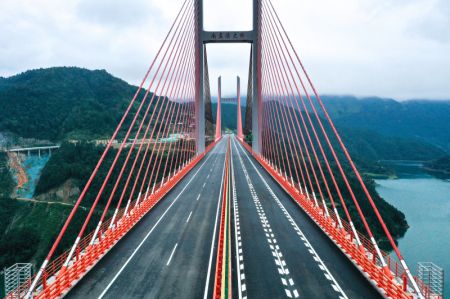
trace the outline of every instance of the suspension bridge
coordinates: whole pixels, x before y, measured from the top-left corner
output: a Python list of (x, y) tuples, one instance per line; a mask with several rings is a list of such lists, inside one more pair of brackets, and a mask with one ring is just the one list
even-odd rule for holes
[[(325, 298), (439, 298), (430, 288), (411, 273), (359, 171), (348, 152), (282, 23), (271, 0), (253, 0), (253, 29), (249, 31), (203, 31), (203, 0), (185, 0), (134, 96), (131, 100), (45, 260), (35, 275), (7, 296), (11, 298)], [(217, 116), (213, 122), (206, 47), (207, 43), (247, 43), (251, 45), (246, 116), (241, 114), (240, 81), (238, 77), (236, 98), (222, 100), (237, 103), (237, 135), (221, 133), (221, 85), (219, 80)], [(393, 250), (393, 255), (383, 251), (379, 245), (384, 240)], [(89, 207), (87, 212), (78, 210), (80, 206)]]

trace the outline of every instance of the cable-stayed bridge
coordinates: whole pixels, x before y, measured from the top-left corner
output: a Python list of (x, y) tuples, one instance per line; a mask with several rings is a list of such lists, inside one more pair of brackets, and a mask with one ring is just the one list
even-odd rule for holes
[[(34, 277), (6, 297), (50, 298), (280, 298), (438, 298), (429, 287), (412, 275), (360, 173), (347, 150), (282, 23), (270, 0), (253, 0), (253, 31), (203, 31), (203, 6), (201, 0), (185, 0), (169, 31), (85, 186), (41, 267)], [(221, 101), (220, 78), (216, 124), (212, 123), (211, 97), (206, 49), (207, 43), (247, 43), (251, 44), (245, 126), (240, 108), (240, 80), (237, 81), (237, 135), (222, 134), (220, 106)], [(386, 253), (379, 246), (384, 241), (393, 249), (393, 254)], [(80, 206), (89, 207), (87, 212), (78, 211)]]

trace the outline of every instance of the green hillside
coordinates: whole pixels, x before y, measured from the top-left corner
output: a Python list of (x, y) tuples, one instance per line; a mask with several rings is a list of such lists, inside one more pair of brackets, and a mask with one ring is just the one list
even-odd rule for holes
[[(6, 162), (6, 154), (0, 151), (0, 215), (2, 220), (0, 226), (0, 268), (19, 262), (33, 261), (36, 265), (41, 262), (59, 231), (72, 208), (71, 201), (79, 195), (75, 193), (69, 202), (46, 202), (54, 200), (46, 192), (60, 188), (69, 180), (75, 187), (82, 188), (104, 148), (93, 143), (79, 141), (103, 138), (109, 138), (135, 92), (137, 88), (112, 76), (105, 71), (92, 71), (84, 69), (63, 67), (28, 71), (18, 75), (0, 80), (0, 132), (6, 132), (21, 137), (62, 142), (61, 148), (53, 153), (40, 178), (36, 190), (36, 195), (43, 195), (43, 200), (34, 202), (21, 201), (9, 198), (14, 184)], [(70, 227), (74, 237), (87, 213), (83, 207)], [(100, 169), (98, 179), (93, 182), (98, 191), (100, 179), (105, 177), (105, 169)], [(116, 150), (111, 150), (104, 165), (110, 165)], [(66, 239), (60, 247), (59, 252), (65, 249), (74, 240)], [(89, 193), (83, 205), (87, 205), (92, 202), (93, 193)], [(105, 199), (101, 199), (99, 208), (103, 207)], [(106, 192), (113, 187), (108, 184)], [(97, 217), (94, 213), (93, 224)], [(159, 103), (164, 106), (167, 101)], [(114, 172), (112, 179), (118, 174)]]
[[(362, 128), (357, 126), (338, 125), (338, 130), (342, 136), (346, 145), (353, 156), (361, 161), (365, 160), (375, 162), (379, 160), (411, 160), (424, 161), (436, 159), (446, 155), (446, 152), (437, 146), (429, 143), (420, 138), (412, 136), (408, 136), (404, 137), (388, 135), (380, 133), (373, 129)], [(222, 104), (222, 125), (223, 129), (227, 128), (232, 130), (236, 130), (237, 116), (236, 112), (237, 108), (236, 104)], [(213, 103), (213, 114), (215, 119), (217, 108), (217, 103)], [(243, 119), (245, 116), (245, 107), (241, 107)], [(322, 123), (327, 123), (324, 119)], [(363, 163), (367, 165), (371, 163)]]
[(29, 71), (0, 80), (0, 132), (7, 131), (23, 137), (57, 141), (64, 139), (76, 139), (97, 138), (109, 136), (122, 115), (126, 107), (137, 88), (120, 79), (113, 77), (104, 70), (90, 70), (73, 67), (54, 67), (56, 68), (41, 69)]
[(434, 160), (426, 162), (424, 165), (424, 167), (427, 171), (436, 176), (443, 179), (450, 179), (450, 156), (446, 156), (439, 159)]
[(0, 198), (6, 198), (10, 196), (12, 194), (15, 183), (7, 165), (7, 154), (4, 152), (0, 152)]
[[(73, 67), (59, 67), (29, 71), (8, 78), (0, 78), (0, 132), (9, 132), (16, 136), (63, 143), (61, 148), (53, 154), (43, 171), (36, 188), (36, 195), (42, 200), (35, 202), (23, 202), (9, 198), (14, 184), (6, 162), (6, 155), (0, 153), (0, 259), (0, 269), (15, 262), (31, 261), (39, 263), (51, 244), (68, 214), (77, 193), (64, 202), (48, 203), (44, 200), (61, 200), (57, 198), (50, 198), (49, 191), (61, 189), (68, 182), (81, 190), (103, 149), (90, 141), (109, 137), (137, 88), (103, 70), (90, 70)], [(430, 160), (440, 158), (444, 152), (436, 146), (446, 148), (448, 131), (442, 129), (450, 114), (444, 104), (431, 104), (419, 102), (405, 105), (377, 99), (362, 101), (356, 99), (340, 100), (325, 97), (326, 103), (358, 165), (368, 173), (390, 173), (374, 161), (384, 159)], [(387, 222), (396, 237), (403, 235), (407, 227), (403, 214), (376, 196), (380, 208), (387, 217)], [(236, 128), (236, 105), (225, 103), (222, 107), (222, 123), (224, 127), (232, 130)], [(101, 180), (106, 174), (106, 169), (100, 169), (98, 182), (94, 180), (92, 190), (98, 190)], [(71, 230), (76, 231), (85, 215), (82, 209)], [(105, 166), (112, 161), (115, 150), (111, 150), (105, 161)], [(95, 194), (89, 192), (84, 203), (88, 206)], [(376, 193), (372, 182), (369, 178), (365, 178), (371, 191)], [(66, 239), (60, 249), (64, 249), (72, 240)], [(100, 201), (101, 208), (107, 199), (103, 196)], [(113, 187), (109, 184), (105, 190), (107, 194)], [(213, 117), (218, 106), (213, 103)], [(374, 222), (373, 215), (369, 215), (369, 221)], [(115, 181), (116, 171), (110, 181)], [(241, 113), (245, 116), (245, 106)], [(352, 177), (352, 185), (356, 183)]]
[(450, 153), (450, 132), (449, 128), (450, 120), (450, 101), (414, 100), (398, 102), (392, 99), (373, 98), (358, 98), (350, 96), (323, 96), (324, 103), (331, 116), (337, 125), (353, 128), (366, 129), (371, 130), (383, 135), (396, 137), (409, 138), (414, 138), (435, 145)]

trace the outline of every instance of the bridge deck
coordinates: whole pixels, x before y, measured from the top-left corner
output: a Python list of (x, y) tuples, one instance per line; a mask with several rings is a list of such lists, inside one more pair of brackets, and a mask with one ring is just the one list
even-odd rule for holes
[[(245, 279), (241, 279), (241, 292), (249, 298), (287, 298), (289, 292), (294, 299), (297, 293), (299, 298), (382, 298), (379, 294), (350, 262), (271, 177), (245, 149), (236, 140), (232, 146), (232, 155), (236, 189), (237, 211), (241, 239), (242, 259), (239, 263), (244, 266)], [(237, 271), (234, 276), (233, 286), (235, 294), (240, 292)], [(235, 248), (239, 248), (239, 241), (235, 239)], [(253, 196), (249, 186), (254, 186)], [(248, 179), (243, 171), (244, 167), (247, 173)], [(242, 291), (244, 282), (246, 291)]]
[[(252, 298), (287, 298), (289, 293), (292, 297), (309, 298), (380, 298), (380, 296), (347, 259), (301, 210), (276, 183), (236, 141), (232, 144), (232, 155), (236, 195), (231, 217), (233, 225), (232, 234), (233, 245), (232, 270), (234, 298), (241, 298), (238, 294)], [(226, 138), (224, 138), (188, 176), (125, 237), (72, 290), (66, 297), (74, 298), (204, 298), (206, 288), (208, 298), (212, 297), (212, 284), (214, 279), (215, 251), (211, 247), (217, 231), (215, 225), (220, 199), (220, 193), (224, 163)], [(277, 196), (276, 200), (272, 195), (271, 191)], [(248, 185), (253, 185), (253, 192)]]
[(225, 156), (225, 143), (223, 139), (165, 198), (90, 271), (71, 291), (65, 298), (203, 298), (208, 274), (208, 268), (211, 260), (211, 268), (209, 280), (208, 292), (212, 297), (212, 284), (214, 279), (215, 253), (210, 257), (212, 240), (215, 230), (214, 224), (218, 214), (219, 196)]
[(16, 148), (8, 149), (7, 152), (15, 152), (30, 151), (43, 150), (56, 149), (60, 148), (60, 145), (52, 145), (50, 146), (42, 146), (32, 147), (20, 148)]

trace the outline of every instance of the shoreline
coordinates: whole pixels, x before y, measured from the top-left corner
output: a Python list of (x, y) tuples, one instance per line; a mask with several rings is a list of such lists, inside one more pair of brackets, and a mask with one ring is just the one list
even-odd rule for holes
[[(423, 261), (428, 261), (433, 262), (447, 271), (450, 271), (450, 264), (446, 250), (450, 245), (450, 238), (442, 238), (449, 229), (448, 216), (448, 210), (450, 203), (447, 196), (450, 191), (450, 181), (441, 179), (430, 175), (426, 176), (425, 170), (419, 169), (424, 171), (424, 176), (420, 177), (401, 177), (397, 180), (380, 180), (376, 181), (376, 190), (384, 200), (405, 214), (409, 227), (403, 236), (397, 239), (399, 248), (412, 269), (416, 268), (417, 263)], [(446, 285), (445, 295), (450, 296), (448, 288), (450, 285), (450, 278), (446, 275), (444, 284)], [(434, 193), (430, 197), (430, 190)]]

